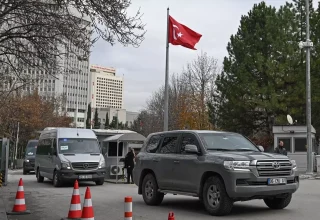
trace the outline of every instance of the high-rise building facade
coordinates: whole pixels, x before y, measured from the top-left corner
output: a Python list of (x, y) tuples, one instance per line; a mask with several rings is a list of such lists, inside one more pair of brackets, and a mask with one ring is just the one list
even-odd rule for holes
[(116, 70), (113, 68), (104, 67), (96, 65), (90, 65), (89, 88), (89, 97), (88, 101), (93, 109), (98, 108), (106, 108), (123, 109), (124, 104), (123, 100), (124, 82), (123, 77), (116, 76)]

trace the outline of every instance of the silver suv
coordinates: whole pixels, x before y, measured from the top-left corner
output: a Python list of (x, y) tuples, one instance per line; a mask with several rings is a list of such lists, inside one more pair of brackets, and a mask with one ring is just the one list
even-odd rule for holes
[(145, 203), (149, 205), (160, 205), (166, 193), (198, 197), (211, 215), (226, 215), (230, 213), (235, 201), (246, 201), (254, 199), (263, 199), (268, 208), (277, 209), (282, 209), (289, 205), (293, 194), (299, 188), (299, 177), (296, 173), (297, 167), (294, 161), (283, 155), (263, 152), (263, 147), (257, 146), (240, 134), (227, 132), (183, 130), (184, 131), (174, 131), (154, 133), (149, 135), (136, 159), (136, 165), (133, 172), (134, 181), (138, 188), (138, 193), (143, 196)]

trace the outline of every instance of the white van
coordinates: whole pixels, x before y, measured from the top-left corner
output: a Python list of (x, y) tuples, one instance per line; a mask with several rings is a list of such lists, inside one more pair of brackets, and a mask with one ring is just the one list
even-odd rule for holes
[(42, 183), (45, 177), (53, 181), (53, 185), (56, 187), (62, 186), (64, 182), (74, 182), (75, 180), (82, 181), (93, 181), (98, 185), (103, 185), (106, 171), (105, 160), (103, 156), (95, 133), (89, 129), (65, 128), (47, 128), (41, 132), (35, 158), (35, 169), (37, 181)]

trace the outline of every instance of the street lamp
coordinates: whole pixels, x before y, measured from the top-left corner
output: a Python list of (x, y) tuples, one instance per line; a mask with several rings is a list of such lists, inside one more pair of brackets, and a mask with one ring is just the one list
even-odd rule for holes
[(309, 0), (306, 0), (306, 42), (299, 42), (299, 48), (301, 49), (305, 49), (306, 51), (306, 108), (307, 140), (307, 174), (313, 174), (313, 167), (312, 152), (313, 148), (312, 144), (311, 127), (311, 90), (310, 69), (310, 51), (313, 46), (313, 44), (310, 39), (309, 22)]

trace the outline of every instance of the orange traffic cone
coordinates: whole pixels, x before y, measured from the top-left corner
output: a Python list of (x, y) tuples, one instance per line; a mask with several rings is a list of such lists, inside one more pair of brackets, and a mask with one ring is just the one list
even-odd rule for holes
[(80, 195), (78, 181), (76, 180), (74, 184), (73, 194), (72, 195), (71, 202), (69, 210), (68, 217), (67, 218), (63, 218), (62, 220), (66, 219), (80, 219), (82, 214), (81, 207)]
[(7, 215), (17, 215), (30, 214), (30, 211), (26, 209), (25, 199), (23, 183), (22, 178), (20, 178), (20, 179), (16, 195), (15, 202), (13, 207), (12, 212), (7, 212)]
[(175, 220), (175, 217), (173, 212), (170, 212), (168, 216), (168, 220)]
[(94, 220), (94, 212), (92, 204), (90, 189), (88, 186), (85, 193), (85, 198), (84, 200), (82, 214), (81, 219), (84, 220)]

